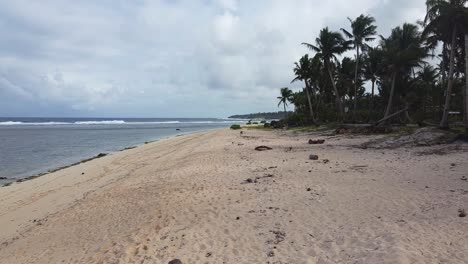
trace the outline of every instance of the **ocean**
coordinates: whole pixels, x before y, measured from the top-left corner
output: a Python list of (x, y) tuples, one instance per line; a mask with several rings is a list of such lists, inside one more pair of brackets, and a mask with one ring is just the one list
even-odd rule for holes
[(97, 155), (101, 153), (112, 153), (126, 148), (143, 144), (147, 142), (182, 134), (219, 128), (228, 127), (234, 124), (243, 124), (245, 120), (206, 118), (0, 118), (0, 185), (23, 178), (43, 173), (61, 167), (66, 166)]

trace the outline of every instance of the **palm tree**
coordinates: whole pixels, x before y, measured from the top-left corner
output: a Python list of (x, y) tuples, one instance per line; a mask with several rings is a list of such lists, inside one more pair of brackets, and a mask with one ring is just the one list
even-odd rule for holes
[(450, 105), (450, 101), (454, 80), (454, 61), (456, 46), (456, 42), (459, 32), (463, 32), (465, 28), (467, 14), (465, 10), (465, 6), (468, 0), (426, 0), (427, 11), (424, 23), (426, 26), (423, 35), (431, 33), (439, 37), (439, 40), (444, 41), (444, 47), (450, 46), (449, 72), (447, 88), (445, 96), (445, 101), (443, 115), (440, 124), (440, 128), (448, 128), (448, 117)]
[(306, 55), (302, 56), (299, 62), (295, 62), (295, 68), (293, 69), (296, 76), (291, 82), (292, 83), (296, 81), (304, 81), (305, 85), (305, 89), (308, 102), (309, 109), (311, 118), (312, 118), (312, 122), (315, 123), (314, 113), (310, 94), (310, 79), (313, 73), (312, 70), (312, 62), (307, 53)]
[(338, 32), (331, 31), (326, 27), (320, 31), (319, 37), (315, 41), (316, 46), (308, 43), (301, 43), (308, 48), (317, 53), (316, 56), (322, 59), (328, 72), (335, 94), (338, 111), (343, 118), (344, 116), (344, 111), (340, 95), (338, 91), (332, 71), (331, 66), (331, 60), (338, 61), (336, 56), (341, 54), (348, 50), (351, 44), (351, 41), (345, 41), (342, 35)]
[(356, 60), (354, 78), (354, 102), (353, 121), (355, 118), (357, 107), (357, 100), (358, 78), (360, 58), (360, 51), (365, 50), (367, 46), (366, 42), (372, 41), (376, 38), (372, 37), (377, 34), (376, 33), (377, 26), (374, 25), (375, 21), (375, 18), (371, 16), (366, 16), (362, 14), (354, 20), (348, 19), (351, 24), (351, 32), (349, 32), (343, 28), (341, 29), (348, 38), (353, 41), (354, 47), (356, 50)]
[(281, 88), (280, 92), (281, 94), (282, 95), (276, 98), (279, 99), (278, 108), (282, 103), (284, 107), (285, 117), (287, 116), (287, 113), (286, 109), (287, 103), (291, 101), (293, 96), (293, 92), (287, 87), (283, 87), (285, 88)]
[(463, 103), (464, 101), (464, 124), (466, 132), (468, 133), (468, 32), (466, 32), (464, 37), (465, 45), (465, 81), (464, 98)]
[(430, 65), (424, 65), (420, 71), (417, 74), (415, 81), (416, 90), (415, 92), (417, 96), (419, 102), (420, 100), (420, 110), (423, 114), (423, 119), (424, 119), (428, 102), (431, 104), (431, 108), (434, 108), (434, 104), (432, 101), (432, 94), (436, 86), (439, 75), (438, 69), (437, 69)]
[(387, 38), (382, 38), (381, 44), (383, 52), (383, 61), (386, 67), (386, 71), (391, 74), (391, 86), (387, 106), (385, 112), (384, 118), (386, 118), (390, 115), (395, 91), (395, 84), (399, 74), (409, 74), (413, 68), (424, 64), (423, 58), (427, 57), (427, 50), (422, 46), (421, 35), (416, 25), (405, 23), (402, 27), (398, 27), (393, 29), (390, 36)]
[(382, 65), (381, 65), (383, 54), (381, 49), (377, 47), (378, 48), (369, 48), (367, 53), (364, 59), (363, 68), (363, 72), (365, 80), (370, 80), (372, 84), (371, 97), (369, 104), (369, 116), (374, 107), (375, 85), (379, 77), (379, 75)]

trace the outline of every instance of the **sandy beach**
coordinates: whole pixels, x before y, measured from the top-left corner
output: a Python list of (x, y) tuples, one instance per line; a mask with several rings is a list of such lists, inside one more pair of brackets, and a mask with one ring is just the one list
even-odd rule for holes
[[(386, 149), (356, 147), (376, 136), (333, 135), (321, 132), (311, 133), (247, 130), (242, 135), (237, 131), (222, 129), (176, 137), (148, 144), (68, 168), (28, 181), (0, 189), (0, 263), (165, 263), (178, 258), (184, 263), (304, 263), (317, 264), (340, 263), (468, 263), (468, 217), (459, 217), (459, 209), (468, 210), (468, 147), (464, 144), (445, 146)], [(326, 140), (323, 145), (308, 145), (310, 138)], [(267, 145), (273, 150), (255, 151), (255, 146)], [(319, 155), (318, 161), (309, 160), (309, 154)]]

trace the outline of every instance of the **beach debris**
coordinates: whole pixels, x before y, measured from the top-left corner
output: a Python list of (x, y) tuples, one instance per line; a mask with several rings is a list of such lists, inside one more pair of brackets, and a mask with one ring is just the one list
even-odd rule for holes
[(244, 131), (240, 131), (240, 135), (243, 135)]
[(272, 178), (275, 176), (271, 174), (266, 174), (263, 176), (261, 176), (253, 178), (249, 178), (245, 180), (242, 184), (254, 183), (258, 183), (258, 180), (266, 178)]
[(269, 251), (267, 255), (269, 257), (274, 257), (275, 255), (273, 251)]
[(464, 209), (459, 209), (458, 211), (459, 215), (458, 216), (462, 218), (466, 217), (467, 215)]
[(267, 146), (258, 146), (254, 149), (257, 151), (259, 151), (272, 150), (272, 148)]
[(247, 179), (243, 182), (244, 184), (249, 183), (257, 183), (258, 182), (257, 179), (253, 179), (249, 178)]
[(309, 139), (308, 143), (311, 144), (322, 144), (326, 141), (324, 140), (315, 140)]
[(324, 159), (322, 162), (325, 164), (329, 163), (330, 162), (329, 159)]
[(272, 243), (277, 245), (278, 244), (284, 241), (286, 236), (286, 233), (279, 230), (271, 230), (270, 232), (274, 234), (275, 236), (275, 238), (272, 242), (272, 240), (267, 241), (268, 244), (270, 244)]
[(173, 259), (175, 260), (171, 260), (168, 264), (183, 264), (181, 260), (177, 259)]
[(205, 256), (207, 257), (211, 257), (212, 255), (211, 251), (210, 253), (209, 251), (208, 254), (207, 252)]
[(461, 180), (466, 181), (468, 181), (468, 178), (466, 176), (462, 176)]
[(311, 154), (310, 156), (309, 154), (309, 159), (312, 160), (318, 160), (319, 159), (318, 155)]

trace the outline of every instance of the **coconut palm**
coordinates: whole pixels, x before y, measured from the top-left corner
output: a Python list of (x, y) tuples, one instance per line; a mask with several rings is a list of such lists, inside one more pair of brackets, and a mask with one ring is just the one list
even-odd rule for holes
[(427, 11), (424, 23), (426, 26), (423, 35), (433, 34), (434, 35), (444, 42), (444, 47), (450, 46), (449, 72), (447, 88), (445, 95), (445, 101), (443, 115), (440, 124), (440, 128), (448, 128), (448, 117), (450, 105), (450, 101), (454, 80), (454, 69), (456, 44), (458, 33), (465, 31), (465, 27), (467, 18), (467, 13), (465, 10), (465, 6), (468, 0), (426, 0)]
[(381, 48), (377, 47), (378, 48), (372, 48), (370, 47), (367, 52), (363, 60), (363, 74), (365, 79), (371, 81), (372, 85), (370, 102), (369, 103), (369, 114), (373, 110), (374, 106), (375, 85), (379, 77), (379, 74), (381, 70), (382, 64), (382, 60), (383, 54)]
[(353, 43), (354, 47), (356, 51), (356, 57), (354, 79), (354, 102), (353, 121), (355, 118), (357, 107), (357, 101), (358, 79), (360, 59), (360, 52), (364, 50), (368, 47), (366, 42), (373, 41), (375, 38), (377, 26), (374, 24), (376, 19), (370, 16), (361, 15), (354, 20), (348, 18), (351, 24), (351, 32), (349, 32), (345, 29), (341, 29), (344, 33)]
[(465, 42), (465, 80), (464, 99), (464, 123), (465, 129), (468, 134), (468, 32), (465, 32), (464, 40)]
[(281, 88), (280, 93), (282, 95), (276, 98), (279, 99), (278, 108), (282, 103), (284, 107), (285, 116), (287, 116), (286, 105), (287, 107), (288, 102), (292, 101), (293, 93), (288, 87), (283, 87), (285, 88)]
[(305, 85), (305, 89), (308, 102), (309, 109), (311, 118), (314, 124), (315, 122), (314, 113), (310, 95), (311, 91), (310, 83), (312, 74), (313, 76), (312, 67), (312, 62), (307, 53), (306, 55), (302, 56), (299, 62), (295, 62), (295, 67), (293, 70), (296, 76), (291, 82), (292, 83), (298, 81), (303, 81)]
[(393, 29), (390, 36), (387, 38), (382, 38), (381, 43), (383, 54), (383, 62), (386, 67), (386, 71), (391, 75), (391, 86), (387, 105), (384, 118), (388, 117), (390, 115), (395, 91), (395, 85), (398, 75), (406, 75), (410, 73), (413, 68), (423, 65), (425, 63), (423, 60), (427, 55), (427, 50), (422, 46), (421, 35), (416, 25), (405, 23), (402, 27), (398, 27)]
[(338, 111), (343, 118), (344, 116), (344, 111), (340, 95), (337, 88), (335, 81), (334, 75), (332, 69), (331, 61), (338, 61), (336, 56), (341, 54), (350, 49), (351, 41), (345, 41), (342, 35), (338, 32), (331, 31), (326, 27), (320, 31), (319, 37), (315, 41), (315, 45), (307, 43), (301, 43), (311, 50), (317, 53), (316, 56), (321, 59), (324, 63), (329, 75), (333, 88), (335, 94)]

